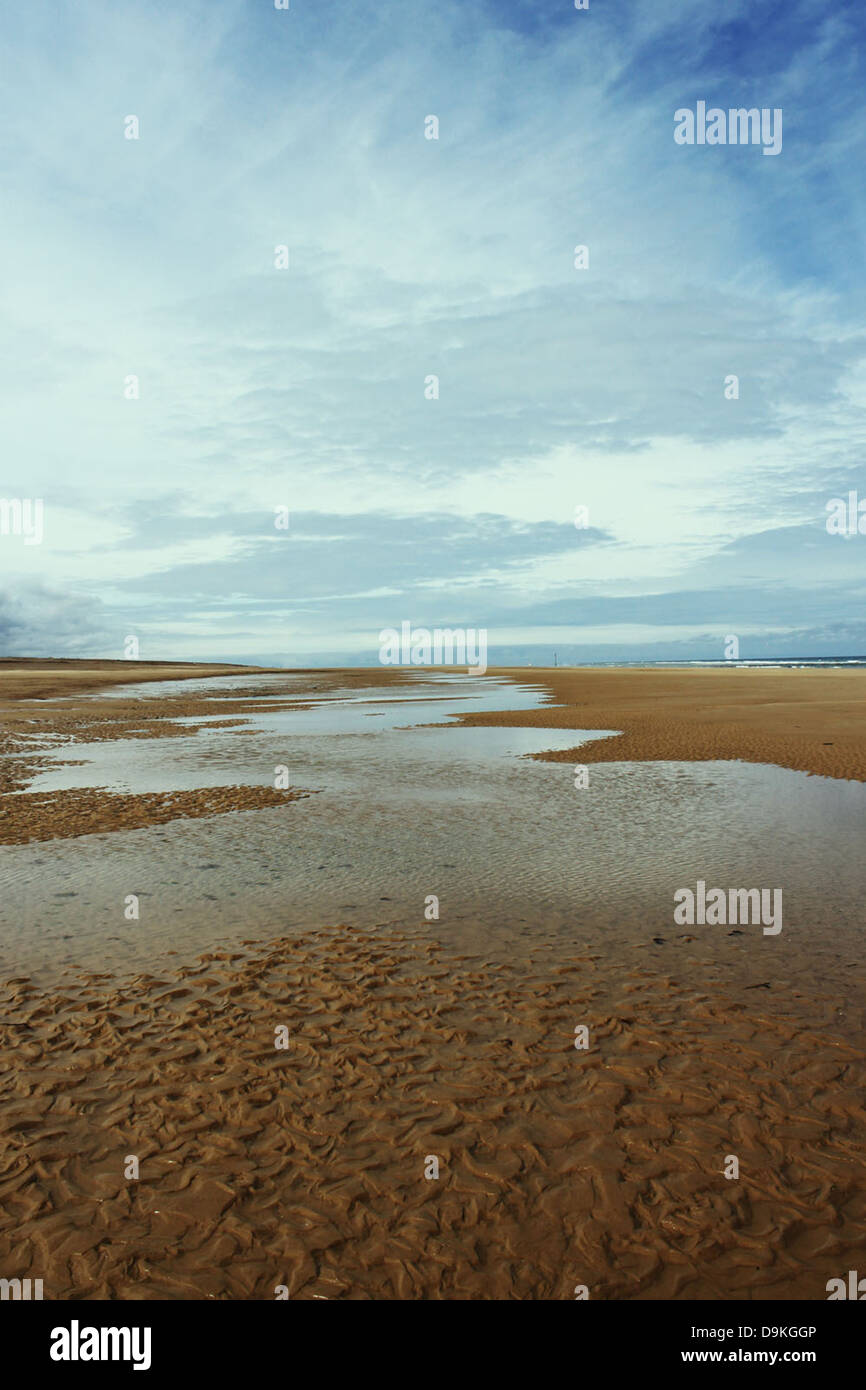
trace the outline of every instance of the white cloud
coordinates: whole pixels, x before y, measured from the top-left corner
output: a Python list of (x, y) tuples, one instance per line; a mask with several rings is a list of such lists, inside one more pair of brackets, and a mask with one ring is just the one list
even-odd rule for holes
[[(788, 44), (742, 54), (743, 72), (721, 57), (718, 15), (699, 1), (542, 17), (533, 7), (360, 3), (289, 11), (193, 0), (193, 4), (22, 10), (11, 19), (2, 105), (4, 216), (1, 369), (10, 387), (0, 411), (6, 449), (5, 496), (43, 496), (56, 528), (29, 554), (1, 551), (7, 582), (71, 583), (113, 609), (133, 581), (154, 580), (148, 619), (172, 655), (186, 652), (160, 576), (176, 575), (171, 601), (196, 611), (202, 593), (244, 592), (248, 543), (230, 519), (285, 503), (294, 512), (405, 517), (497, 515), (528, 524), (568, 524), (579, 502), (615, 544), (523, 557), (517, 574), (504, 548), (479, 542), (475, 575), (447, 567), (422, 581), (446, 595), (496, 587), (531, 615), (551, 599), (704, 588), (714, 557), (739, 540), (819, 517), (824, 492), (862, 469), (864, 349), (858, 298), (846, 294), (859, 189), (856, 65), (844, 19), (792, 7)], [(786, 105), (785, 148), (779, 160), (752, 159), (750, 149), (682, 150), (672, 142), (673, 110), (708, 78), (761, 105)], [(389, 546), (375, 541), (357, 593), (370, 603), (402, 591)], [(330, 613), (317, 581), (315, 633), (347, 638), (345, 573), (335, 574)], [(220, 518), (219, 529), (180, 536), (160, 518), (158, 503)], [(151, 546), (130, 546), (121, 517), (137, 506), (150, 517)], [(807, 23), (825, 64), (810, 67), (798, 36)], [(253, 604), (248, 642), (270, 641)], [(575, 244), (590, 245), (590, 270), (572, 268)], [(424, 116), (439, 115), (440, 141), (423, 139)], [(274, 246), (289, 244), (290, 270), (273, 269)], [(123, 118), (140, 117), (141, 139), (123, 139)], [(729, 372), (740, 376), (740, 400), (722, 397)], [(723, 13), (729, 28), (751, 13), (741, 2)], [(428, 374), (440, 376), (440, 400), (423, 399)], [(140, 400), (123, 399), (128, 374), (139, 377)], [(225, 623), (213, 618), (212, 642), (226, 641)], [(735, 549), (724, 582), (738, 584)], [(825, 109), (832, 131), (810, 127)]]

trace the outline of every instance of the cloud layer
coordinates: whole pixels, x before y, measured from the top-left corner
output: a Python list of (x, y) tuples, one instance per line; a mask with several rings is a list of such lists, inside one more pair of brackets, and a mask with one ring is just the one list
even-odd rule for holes
[[(3, 276), (3, 496), (45, 499), (43, 545), (0, 534), (0, 642), (7, 653), (117, 655), (132, 631), (149, 657), (374, 660), (377, 630), (401, 622), (490, 627), (490, 647), (531, 659), (552, 645), (594, 658), (721, 655), (725, 634), (740, 633), (743, 653), (862, 650), (865, 540), (827, 536), (826, 501), (865, 488), (861, 60), (854, 6), (755, 8), (739, 0), (718, 12), (694, 0), (663, 7), (511, 4), (302, 3), (284, 12), (238, 1), (124, 8), (91, 1), (62, 11), (21, 8), (6, 24), (9, 77), (2, 94)], [(673, 142), (674, 110), (696, 103), (784, 108), (784, 149), (772, 160), (753, 147), (682, 147)], [(292, 513), (288, 533), (273, 528), (278, 506)], [(438, 140), (424, 139), (427, 116), (438, 117)], [(577, 245), (588, 247), (588, 269), (574, 268)], [(139, 119), (139, 139), (123, 136), (129, 115)], [(588, 508), (589, 527), (574, 527), (575, 507)]]

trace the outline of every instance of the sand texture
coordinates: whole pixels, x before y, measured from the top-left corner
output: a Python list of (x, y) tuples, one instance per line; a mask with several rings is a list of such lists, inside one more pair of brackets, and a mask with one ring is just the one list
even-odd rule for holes
[(554, 703), (544, 710), (465, 716), (465, 723), (583, 729), (622, 729), (622, 736), (582, 746), (579, 752), (559, 751), (538, 755), (546, 760), (592, 762), (661, 760), (694, 761), (738, 759), (781, 766), (825, 776), (866, 781), (866, 669), (735, 668), (727, 669), (498, 669), (488, 674), (542, 684)]
[(0, 699), (56, 698), (74, 692), (121, 684), (197, 678), (224, 675), (241, 675), (266, 669), (233, 664), (225, 664), (67, 659), (0, 658)]
[[(292, 905), (276, 886), (267, 931), (204, 955), (180, 931), (135, 974), (107, 955), (97, 974), (72, 965), (0, 980), (0, 1275), (43, 1278), (46, 1299), (272, 1299), (281, 1285), (299, 1299), (572, 1299), (579, 1284), (595, 1299), (825, 1299), (827, 1281), (862, 1267), (866, 1200), (862, 958), (845, 955), (845, 990), (800, 972), (797, 989), (783, 985), (797, 958), (782, 956), (782, 985), (770, 990), (767, 954), (748, 958), (749, 971), (720, 981), (687, 932), (615, 948), (546, 935), (543, 909), (516, 947), (468, 949), (444, 922), (288, 929), (292, 913), (315, 903), (315, 882)], [(554, 702), (534, 712), (462, 716), (465, 722), (624, 730), (621, 736), (546, 757), (574, 761), (747, 759), (848, 779), (866, 780), (862, 671), (526, 671), (501, 673), (544, 686)], [(214, 708), (195, 690), (147, 700), (98, 694), (98, 684), (131, 678), (128, 662), (62, 672), (0, 666), (4, 758), (0, 834), (9, 846), (290, 803), (305, 791), (231, 785), (129, 796), (98, 788), (22, 794), (51, 736), (66, 743), (188, 735)], [(402, 682), (404, 671), (308, 673), (293, 699), (327, 688)], [(261, 673), (227, 668), (245, 682), (219, 709), (240, 737)], [(509, 914), (507, 874), (495, 910)], [(589, 1047), (575, 1048), (575, 1028), (586, 1026)], [(154, 665), (153, 681), (177, 674)], [(521, 854), (518, 818), (512, 852)]]
[[(155, 794), (120, 795), (105, 789), (70, 789), (19, 796), (34, 773), (47, 764), (41, 753), (48, 738), (54, 745), (98, 742), (121, 739), (188, 738), (204, 727), (233, 727), (243, 735), (243, 715), (256, 709), (255, 698), (262, 688), (256, 677), (273, 673), (264, 668), (167, 663), (111, 662), (0, 661), (0, 789), (0, 846), (166, 823), (170, 821), (286, 804), (307, 793), (299, 787), (281, 791), (265, 786), (223, 786)], [(206, 693), (178, 691), (151, 699), (134, 694), (99, 698), (100, 689), (124, 684), (199, 679), (214, 676), (245, 677), (236, 698), (220, 700), (219, 711), (225, 717), (213, 723), (213, 706)], [(338, 684), (350, 687), (369, 683), (370, 672), (333, 672), (302, 673), (311, 696)], [(386, 672), (379, 684), (398, 683), (406, 678), (399, 672)], [(299, 708), (296, 685), (284, 708)], [(183, 722), (208, 718), (208, 725)]]
[[(863, 1164), (863, 1059), (844, 1040), (812, 1035), (753, 996), (747, 1005), (590, 956), (486, 962), (404, 934), (321, 930), (294, 941), (215, 954), (179, 971), (160, 970), (125, 983), (94, 974), (47, 994), (21, 978), (5, 986), (0, 1037), (0, 1266), (6, 1275), (37, 1271), (50, 1298), (271, 1298), (285, 1284), (293, 1298), (572, 1298), (575, 1284), (587, 1284), (592, 1298), (824, 1298), (824, 1284), (861, 1258), (866, 1199)], [(589, 1049), (574, 1047), (576, 1024), (589, 1027)], [(728, 1154), (740, 1160), (739, 1180), (723, 1176)], [(130, 1155), (140, 1159), (139, 1180), (123, 1177)], [(275, 1028), (288, 1028), (288, 1049), (275, 1048)], [(430, 1156), (439, 1159), (439, 1180), (424, 1177)]]
[(140, 828), (180, 820), (283, 805), (311, 794), (295, 789), (277, 790), (266, 786), (256, 787), (230, 785), (203, 789), (122, 795), (101, 790), (72, 788), (48, 794), (6, 798), (0, 805), (0, 843), (9, 844), (78, 836), (115, 830)]

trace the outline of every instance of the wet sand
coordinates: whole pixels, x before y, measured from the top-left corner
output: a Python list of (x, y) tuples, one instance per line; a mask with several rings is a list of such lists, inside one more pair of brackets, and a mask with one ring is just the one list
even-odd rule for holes
[(0, 658), (0, 707), (5, 712), (9, 711), (6, 702), (24, 699), (50, 699), (85, 690), (95, 690), (121, 684), (241, 674), (271, 669), (228, 664), (61, 659), (15, 658)]
[[(522, 951), (462, 950), (442, 923), (391, 923), (370, 930), (327, 924), (307, 933), (197, 954), (182, 940), (142, 972), (64, 970), (54, 981), (17, 974), (0, 985), (0, 1276), (43, 1277), (46, 1299), (271, 1298), (283, 1284), (292, 1298), (572, 1298), (579, 1283), (596, 1299), (825, 1299), (827, 1281), (863, 1265), (866, 1207), (863, 1034), (822, 1005), (821, 979), (807, 1002), (764, 986), (764, 975), (723, 985), (683, 937), (682, 948), (649, 964), (638, 954), (539, 940)], [(564, 708), (464, 717), (464, 722), (624, 730), (622, 736), (547, 756), (573, 762), (736, 757), (864, 780), (860, 671), (540, 671), (501, 673), (542, 682)], [(67, 696), (48, 707), (5, 695), (3, 724), (14, 743), (17, 786), (39, 759), (29, 719), (65, 738), (134, 737), (143, 713), (139, 700), (73, 694), (74, 676)], [(95, 824), (65, 791), (32, 808), (39, 840), (84, 834)], [(158, 819), (156, 801), (91, 796), (104, 830)], [(160, 732), (168, 737), (213, 708), (194, 692), (161, 702)], [(371, 672), (310, 673), (310, 696), (327, 681), (371, 683)], [(255, 695), (257, 674), (251, 671), (249, 690), (224, 711), (239, 719)], [(229, 795), (267, 789), (209, 788), (228, 797), (203, 815), (238, 808)], [(574, 1048), (576, 1026), (589, 1028), (587, 1049)], [(275, 1029), (286, 1026), (289, 1047), (275, 1048)], [(730, 1154), (739, 1160), (739, 1178), (724, 1176)], [(131, 1155), (140, 1161), (139, 1179), (125, 1177)]]
[(487, 716), (466, 715), (466, 723), (567, 728), (615, 728), (623, 730), (621, 737), (581, 748), (579, 756), (566, 751), (541, 754), (546, 760), (591, 763), (615, 761), (699, 761), (736, 759), (779, 766), (830, 777), (866, 781), (866, 669), (799, 669), (733, 667), (729, 669), (566, 669), (501, 668), (489, 674), (542, 683), (554, 703), (546, 710)]
[[(661, 982), (597, 956), (533, 954), (522, 960), (484, 962), (405, 932), (345, 933), (338, 928), (205, 957), (199, 964), (121, 982), (91, 974), (50, 997), (19, 979), (5, 986), (0, 1072), (1, 1267), (6, 1275), (37, 1271), (50, 1298), (273, 1298), (282, 1284), (293, 1298), (573, 1298), (578, 1283), (599, 1299), (824, 1299), (826, 1282), (861, 1261), (866, 1195), (862, 1174), (864, 1058), (844, 1041), (811, 1034), (754, 995), (739, 999), (705, 994), (685, 977)], [(575, 1026), (586, 1024), (589, 1047), (575, 1049)], [(723, 1173), (732, 1153), (740, 1162), (737, 1181)], [(137, 1182), (124, 1177), (131, 1155), (140, 1161)], [(275, 1048), (275, 1029), (285, 1026), (288, 1048)]]
[[(866, 781), (866, 670), (747, 669), (734, 667), (729, 670), (583, 669), (499, 668), (487, 674), (540, 687), (551, 702), (542, 709), (465, 715), (459, 720), (467, 725), (523, 728), (623, 730), (620, 735), (573, 749), (536, 754), (542, 760), (579, 763), (738, 760), (775, 765), (831, 777)], [(219, 705), (228, 728), (235, 720), (239, 733), (262, 688), (256, 677), (273, 674), (272, 669), (171, 663), (39, 661), (0, 661), (0, 776), (0, 794), (20, 790), (40, 765), (39, 748), (46, 735), (63, 742), (188, 736), (195, 728), (177, 721), (212, 718), (213, 706), (201, 690), (161, 695), (157, 721), (140, 696), (98, 695), (121, 684), (203, 679), (214, 675), (249, 676), (249, 687)], [(77, 797), (60, 792), (29, 798), (26, 807), (0, 795), (0, 843), (19, 843), (149, 824), (166, 819), (158, 800), (119, 798), (93, 791)], [(383, 668), (293, 672), (312, 696), (334, 687), (403, 686), (420, 668)], [(238, 789), (235, 798), (227, 785), (217, 807), (222, 812), (279, 803), (262, 789)], [(177, 804), (177, 815), (213, 815), (214, 798), (188, 796)]]
[[(118, 661), (0, 661), (0, 764), (0, 845), (46, 840), (166, 823), (173, 820), (282, 805), (306, 794), (305, 788), (290, 788), (281, 793), (270, 787), (228, 786), (162, 795), (121, 796), (99, 789), (78, 789), (16, 797), (46, 760), (42, 755), (47, 738), (58, 744), (122, 739), (187, 737), (201, 727), (195, 720), (213, 720), (213, 706), (206, 691), (192, 684), (221, 676), (249, 678), (235, 699), (220, 702), (221, 727), (234, 727), (243, 734), (243, 715), (254, 709), (262, 687), (259, 677), (275, 674), (268, 668)], [(367, 684), (369, 672), (293, 672), (312, 696), (334, 686)], [(189, 682), (189, 691), (175, 689), (152, 699), (137, 693), (111, 693), (114, 687), (150, 685), (168, 681)], [(401, 672), (385, 672), (382, 684), (396, 684), (406, 679)], [(290, 708), (296, 708), (296, 688)]]
[(15, 844), (163, 825), (179, 820), (208, 817), (232, 812), (283, 806), (311, 794), (291, 787), (284, 789), (228, 785), (191, 791), (180, 790), (169, 793), (147, 793), (120, 795), (99, 789), (72, 788), (44, 795), (32, 794), (26, 798), (10, 799), (0, 808), (0, 837), (5, 844)]

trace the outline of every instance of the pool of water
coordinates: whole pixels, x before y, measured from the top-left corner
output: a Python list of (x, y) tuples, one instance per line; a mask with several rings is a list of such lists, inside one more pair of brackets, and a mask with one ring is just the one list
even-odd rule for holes
[[(781, 1004), (815, 985), (830, 992), (839, 1012), (862, 1010), (866, 786), (740, 762), (591, 764), (586, 786), (576, 786), (573, 763), (542, 763), (521, 754), (574, 747), (607, 734), (566, 730), (464, 727), (448, 718), (461, 710), (535, 708), (543, 698), (536, 689), (500, 681), (444, 676), (415, 682), (406, 690), (333, 691), (310, 706), (286, 708), (286, 681), (255, 704), (238, 729), (204, 728), (187, 736), (55, 747), (33, 790), (95, 785), (136, 792), (232, 783), (273, 784), (275, 767), (286, 765), (293, 785), (316, 790), (316, 796), (278, 808), (1, 849), (4, 885), (0, 924), (0, 967), (7, 973), (54, 965), (146, 970), (170, 952), (190, 957), (215, 945), (291, 934), (325, 922), (357, 927), (391, 922), (492, 955), (552, 942), (563, 954), (597, 951), (631, 969), (676, 973), (697, 961), (718, 978), (768, 990)], [(674, 893), (701, 880), (710, 888), (782, 888), (783, 928), (773, 937), (759, 926), (675, 925)], [(206, 683), (219, 716), (219, 699), (237, 692), (231, 681)], [(123, 908), (130, 893), (139, 897), (140, 919), (126, 921)], [(142, 686), (142, 697), (159, 705), (152, 686)]]
[[(396, 693), (392, 689), (334, 690), (313, 700), (280, 675), (255, 681), (256, 690), (270, 691), (249, 701), (253, 711), (236, 717), (244, 731), (206, 727), (226, 718), (219, 705), (251, 688), (249, 678), (234, 677), (207, 682), (163, 682), (126, 688), (126, 698), (142, 698), (142, 728), (146, 729), (149, 710), (156, 719), (162, 694), (186, 694), (190, 685), (200, 686), (215, 708), (211, 715), (176, 718), (173, 723), (205, 728), (186, 737), (129, 738), (98, 742), (48, 743), (42, 753), (47, 763), (21, 795), (80, 787), (100, 788), (123, 793), (159, 792), (223, 785), (274, 785), (276, 766), (288, 767), (292, 785), (335, 791), (366, 776), (394, 778), (394, 769), (402, 766), (409, 782), (413, 765), (432, 761), (445, 768), (456, 761), (484, 766), (496, 758), (572, 747), (590, 736), (563, 730), (457, 727), (448, 717), (466, 711), (489, 712), (538, 708), (544, 701), (540, 690), (503, 681), (454, 677), (422, 678)], [(444, 727), (424, 728), (434, 722)]]

